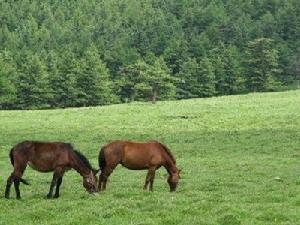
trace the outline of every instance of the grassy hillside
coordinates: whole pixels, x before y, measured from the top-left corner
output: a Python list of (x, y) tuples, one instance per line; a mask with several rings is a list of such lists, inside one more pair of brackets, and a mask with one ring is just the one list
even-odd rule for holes
[[(170, 224), (255, 225), (280, 224), (291, 225), (300, 224), (300, 90), (281, 93), (268, 93), (179, 101), (161, 102), (157, 104), (139, 103), (90, 108), (32, 111), (0, 111), (0, 186), (2, 190), (0, 200), (0, 224), (121, 224), (138, 224), (143, 225)], [(65, 174), (61, 190), (61, 197), (57, 200), (49, 200), (43, 199), (48, 191), (52, 175), (39, 173), (28, 167), (24, 176), (31, 182), (31, 186), (21, 185), (22, 201), (14, 200), (14, 190), (12, 189), (12, 200), (3, 199), (6, 180), (12, 169), (8, 157), (9, 149), (16, 143), (26, 139), (43, 140), (60, 140), (72, 143), (85, 154), (96, 167), (99, 147), (114, 139), (128, 139), (140, 141), (155, 139), (167, 144), (175, 154), (179, 167), (183, 169), (182, 178), (176, 193), (169, 193), (166, 178), (166, 172), (162, 167), (156, 176), (153, 194), (142, 190), (146, 171), (132, 171), (119, 167), (113, 173), (105, 193), (93, 195), (87, 194), (82, 186), (82, 179), (74, 170)]]

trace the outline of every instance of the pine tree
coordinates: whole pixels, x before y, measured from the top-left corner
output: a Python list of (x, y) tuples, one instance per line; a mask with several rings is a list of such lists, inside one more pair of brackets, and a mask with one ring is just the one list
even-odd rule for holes
[(14, 66), (6, 58), (4, 54), (0, 54), (0, 109), (15, 108), (17, 107), (16, 103), (17, 99), (16, 92), (16, 88), (14, 84), (14, 79), (16, 75), (16, 70)]
[[(162, 73), (159, 69), (165, 66), (154, 66), (157, 57), (163, 56), (168, 68), (161, 69), (171, 76), (180, 79), (176, 82), (177, 98), (203, 97), (203, 86), (201, 68), (206, 57), (210, 62), (204, 63), (208, 69), (212, 63), (214, 77), (215, 88), (211, 93), (217, 95), (242, 93), (246, 91), (254, 91), (277, 90), (278, 81), (288, 87), (297, 79), (295, 69), (295, 57), (300, 46), (300, 0), (265, 0), (257, 1), (222, 0), (208, 1), (189, 0), (177, 1), (173, 0), (125, 1), (114, 0), (92, 1), (81, 0), (75, 1), (25, 1), (2, 1), (0, 13), (0, 54), (10, 51), (10, 60), (2, 62), (1, 92), (7, 108), (22, 108), (61, 107), (106, 104), (120, 100), (147, 100), (157, 92), (150, 84), (150, 80), (157, 80), (151, 71)], [(161, 83), (167, 85), (159, 87), (158, 99), (173, 98), (172, 88), (175, 82), (166, 80)], [(39, 84), (48, 81), (50, 86), (49, 95), (42, 100), (42, 89), (48, 86)], [(41, 71), (41, 75), (33, 75), (37, 79), (32, 79), (34, 67)], [(96, 48), (97, 55), (92, 56), (86, 54)], [(260, 37), (269, 38), (275, 41), (260, 41)], [(211, 74), (209, 68), (204, 74)], [(31, 84), (36, 90), (32, 93)], [(92, 84), (90, 91), (87, 84)], [(33, 57), (39, 58), (35, 63)], [(29, 88), (24, 84), (30, 83)], [(16, 79), (15, 74), (21, 79)], [(12, 80), (10, 74), (14, 74)], [(113, 91), (109, 91), (112, 85)]]
[(198, 82), (199, 87), (198, 92), (198, 96), (203, 97), (209, 97), (215, 95), (215, 83), (216, 83), (215, 79), (215, 75), (214, 75), (212, 63), (210, 62), (209, 58), (205, 57), (199, 63)]
[(50, 79), (50, 84), (53, 91), (53, 99), (55, 106), (62, 107), (72, 107), (76, 106), (76, 99), (78, 94), (78, 90), (76, 88), (76, 76), (75, 69), (76, 71), (77, 60), (74, 54), (70, 49), (66, 49), (63, 55), (58, 56), (54, 55), (51, 59), (52, 67), (51, 71), (52, 71)]
[(120, 77), (117, 82), (118, 83), (119, 91), (118, 91), (123, 101), (135, 101), (138, 96), (138, 89), (142, 89), (145, 85), (142, 84), (142, 82), (141, 78), (148, 68), (148, 65), (144, 60), (140, 59), (133, 64), (131, 64), (125, 67), (120, 70)]
[(177, 98), (181, 99), (198, 97), (198, 90), (199, 88), (197, 79), (199, 70), (199, 66), (195, 58), (189, 58), (184, 62), (183, 62), (179, 73), (175, 76), (178, 78), (176, 87), (177, 89)]
[(294, 56), (293, 58), (292, 69), (295, 75), (294, 75), (297, 81), (297, 88), (300, 89), (300, 47), (297, 52)]
[(250, 91), (259, 91), (274, 90), (279, 85), (276, 76), (280, 72), (278, 62), (278, 51), (272, 47), (273, 39), (264, 38), (260, 38), (248, 43), (247, 50), (247, 59), (246, 63), (247, 67), (247, 85)]
[(216, 89), (217, 93), (221, 95), (232, 94), (240, 93), (244, 91), (244, 79), (242, 75), (242, 66), (240, 60), (240, 54), (235, 46), (231, 45), (225, 46), (222, 42), (220, 45), (210, 51), (210, 58), (213, 63), (214, 67), (214, 71), (216, 82)]
[(226, 75), (225, 82), (227, 84), (225, 89), (223, 93), (221, 94), (234, 94), (241, 93), (245, 92), (245, 79), (241, 62), (241, 55), (235, 45), (229, 45), (225, 50), (225, 67), (224, 67)]
[(77, 87), (79, 91), (77, 101), (78, 106), (90, 106), (101, 105), (116, 102), (117, 98), (112, 92), (112, 83), (109, 79), (109, 72), (105, 65), (101, 60), (99, 55), (95, 47), (92, 47), (86, 51), (82, 58), (77, 66), (77, 75), (76, 73), (77, 81)]
[(49, 108), (49, 98), (50, 100), (52, 95), (50, 87), (49, 88), (48, 77), (46, 67), (40, 59), (38, 55), (34, 54), (34, 55), (29, 54), (25, 59), (26, 63), (20, 68), (18, 80), (19, 82), (17, 89), (21, 108)]
[(204, 57), (199, 63), (193, 58), (188, 59), (183, 65), (179, 74), (177, 89), (177, 93), (179, 98), (202, 97), (207, 97), (215, 95), (216, 92), (215, 87), (215, 82), (216, 84), (215, 78), (214, 69), (208, 57)]
[(169, 70), (164, 61), (162, 57), (154, 59), (152, 66), (141, 59), (132, 65), (127, 66), (127, 67), (122, 69), (123, 79), (119, 81), (122, 92), (126, 94), (131, 101), (135, 100), (136, 98), (145, 100), (150, 99), (154, 104), (158, 98), (171, 98), (175, 96), (175, 87), (173, 83), (174, 79), (170, 75)]
[(150, 98), (153, 104), (154, 103), (158, 100), (156, 99), (160, 97), (169, 99), (175, 96), (175, 87), (173, 83), (175, 79), (170, 76), (170, 72), (168, 68), (165, 63), (164, 58), (160, 57), (155, 60), (155, 61), (153, 65), (148, 66), (148, 67), (145, 73), (142, 75), (146, 76), (142, 78), (144, 80), (150, 91)]

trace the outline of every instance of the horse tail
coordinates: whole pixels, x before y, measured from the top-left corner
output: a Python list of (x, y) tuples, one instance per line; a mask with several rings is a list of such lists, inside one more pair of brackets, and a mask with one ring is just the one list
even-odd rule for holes
[[(9, 155), (10, 159), (12, 165), (14, 166), (14, 159), (13, 152), (14, 148), (13, 147), (10, 151)], [(26, 185), (30, 185), (30, 183), (24, 179), (23, 178), (19, 178), (19, 181)]]
[(14, 148), (13, 147), (10, 151), (9, 155), (10, 159), (12, 165), (14, 165), (14, 161), (13, 152)]
[(106, 161), (104, 151), (106, 146), (105, 146), (101, 148), (98, 159), (99, 166), (101, 170), (102, 171), (105, 167), (106, 165)]
[(168, 147), (163, 144), (159, 142), (157, 142), (165, 151), (171, 159), (172, 160), (175, 165), (176, 163), (176, 162), (175, 158)]

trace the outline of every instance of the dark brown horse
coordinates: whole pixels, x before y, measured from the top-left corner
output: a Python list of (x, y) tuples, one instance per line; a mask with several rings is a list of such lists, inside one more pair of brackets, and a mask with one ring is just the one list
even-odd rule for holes
[(129, 169), (134, 170), (148, 170), (144, 187), (145, 191), (149, 185), (149, 190), (153, 191), (153, 183), (155, 175), (155, 171), (162, 166), (164, 166), (169, 174), (168, 181), (170, 187), (170, 191), (175, 191), (180, 177), (179, 175), (180, 171), (176, 166), (176, 162), (174, 157), (166, 146), (156, 141), (152, 141), (145, 143), (137, 143), (126, 141), (114, 141), (105, 146), (101, 148), (99, 155), (99, 164), (101, 171), (99, 178), (99, 191), (105, 190), (107, 181), (108, 178), (117, 165), (120, 164)]
[(14, 183), (16, 194), (16, 198), (20, 199), (19, 183), (29, 184), (22, 177), (27, 165), (40, 172), (54, 172), (52, 181), (50, 187), (49, 193), (47, 194), (47, 198), (52, 198), (53, 190), (55, 186), (57, 187), (53, 198), (59, 198), (59, 189), (62, 182), (62, 177), (66, 171), (72, 168), (76, 170), (83, 178), (83, 185), (89, 193), (96, 192), (97, 190), (97, 179), (96, 174), (98, 171), (94, 170), (86, 157), (79, 152), (73, 149), (73, 148), (70, 144), (59, 142), (48, 142), (28, 141), (24, 141), (14, 146), (10, 152), (10, 159), (14, 169), (7, 181), (5, 193), (5, 197), (9, 199), (11, 185)]

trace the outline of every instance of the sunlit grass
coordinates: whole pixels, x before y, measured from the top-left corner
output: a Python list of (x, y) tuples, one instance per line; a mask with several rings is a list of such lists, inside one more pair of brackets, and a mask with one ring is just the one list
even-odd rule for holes
[(141, 141), (156, 139), (168, 145), (176, 157), (178, 166), (183, 169), (182, 179), (176, 193), (169, 193), (166, 178), (166, 171), (162, 168), (158, 171), (155, 181), (153, 194), (142, 190), (146, 171), (131, 171), (118, 167), (111, 176), (105, 193), (90, 195), (83, 190), (81, 177), (72, 170), (65, 175), (61, 189), (61, 197), (57, 200), (48, 200), (44, 199), (49, 187), (52, 174), (43, 174), (28, 168), (23, 176), (31, 182), (30, 186), (21, 185), (22, 201), (14, 200), (14, 192), (12, 188), (12, 199), (8, 200), (0, 197), (0, 224), (144, 224), (196, 224), (229, 225), (240, 224), (245, 225), (288, 224), (293, 225), (300, 224), (300, 91), (256, 94), (179, 101), (159, 102), (154, 105), (147, 103), (137, 103), (90, 108), (32, 111), (0, 111), (0, 184), (4, 193), (6, 180), (12, 170), (7, 153), (14, 144), (24, 140), (44, 140), (49, 141), (58, 140), (72, 143), (89, 158), (96, 168), (99, 147), (114, 139), (127, 139)]

